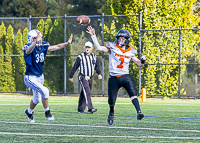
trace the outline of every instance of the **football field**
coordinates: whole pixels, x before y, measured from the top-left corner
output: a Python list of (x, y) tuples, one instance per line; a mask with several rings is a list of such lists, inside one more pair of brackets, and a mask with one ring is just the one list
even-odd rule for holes
[(90, 114), (89, 113), (81, 114), (76, 113), (78, 101), (78, 97), (49, 97), (49, 106), (52, 114), (55, 118), (55, 121), (49, 122), (45, 119), (43, 107), (41, 103), (38, 104), (34, 111), (34, 117), (35, 123), (33, 124), (28, 123), (27, 118), (24, 113), (24, 110), (28, 108), (32, 96), (15, 96), (0, 96), (0, 143), (10, 143), (17, 142), (22, 143), (29, 142), (33, 143), (37, 142), (41, 143), (46, 142), (55, 143), (66, 142), (101, 143), (108, 143), (112, 142), (116, 143), (127, 142), (183, 142), (200, 142), (200, 100), (186, 99), (170, 99), (166, 100), (158, 99), (150, 99), (148, 98), (146, 103), (142, 103), (140, 99), (141, 109), (145, 116), (141, 121), (137, 121), (136, 116), (136, 111), (129, 98), (118, 98), (115, 107), (115, 116), (113, 125), (108, 125), (107, 120), (109, 109), (107, 102), (107, 97), (92, 97), (93, 106), (97, 108), (97, 112)]

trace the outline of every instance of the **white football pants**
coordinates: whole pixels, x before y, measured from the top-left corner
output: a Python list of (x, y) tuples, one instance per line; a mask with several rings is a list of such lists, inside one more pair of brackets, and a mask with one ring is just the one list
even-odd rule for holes
[(44, 76), (43, 74), (39, 77), (31, 75), (25, 75), (24, 78), (24, 82), (26, 86), (32, 88), (33, 92), (33, 101), (36, 105), (37, 104), (41, 101), (41, 96), (46, 99), (49, 98), (49, 90), (48, 88), (44, 86)]

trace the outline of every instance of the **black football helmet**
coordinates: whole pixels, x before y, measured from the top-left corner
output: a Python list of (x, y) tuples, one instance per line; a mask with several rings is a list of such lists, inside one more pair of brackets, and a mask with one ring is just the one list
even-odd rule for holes
[(125, 29), (122, 29), (118, 31), (115, 38), (116, 40), (116, 44), (118, 40), (118, 37), (125, 37), (126, 39), (125, 44), (127, 44), (127, 46), (130, 42), (130, 36), (131, 36), (129, 31)]

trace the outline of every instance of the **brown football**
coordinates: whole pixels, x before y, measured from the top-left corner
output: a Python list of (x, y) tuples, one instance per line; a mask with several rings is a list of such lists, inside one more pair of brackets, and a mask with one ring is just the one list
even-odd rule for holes
[(84, 15), (81, 15), (76, 19), (79, 24), (84, 26), (88, 25), (91, 21), (91, 20), (88, 16)]

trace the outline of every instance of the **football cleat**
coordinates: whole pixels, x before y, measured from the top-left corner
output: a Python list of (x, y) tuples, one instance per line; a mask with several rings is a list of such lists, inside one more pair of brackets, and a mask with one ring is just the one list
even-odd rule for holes
[(52, 117), (52, 113), (51, 115), (50, 110), (47, 110), (45, 113), (45, 118), (49, 121), (54, 121), (55, 119), (53, 115)]
[(28, 119), (28, 122), (31, 123), (35, 123), (33, 116), (34, 112), (31, 113), (33, 114), (28, 113), (28, 109), (27, 108), (24, 112)]
[(85, 113), (87, 112), (81, 111), (77, 111), (77, 113)]
[(114, 118), (114, 114), (109, 114), (107, 120), (108, 124), (111, 125), (113, 124)]
[(93, 113), (97, 111), (97, 109), (93, 108), (94, 109), (89, 109), (88, 111), (89, 113)]
[(145, 116), (144, 115), (143, 113), (138, 113), (137, 118), (137, 120), (143, 120), (141, 119)]

